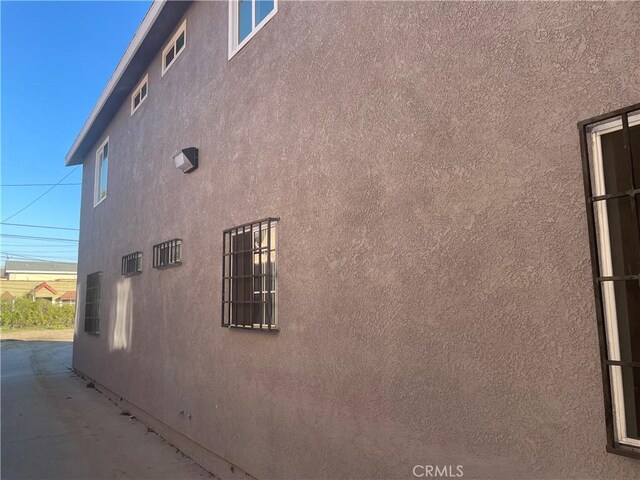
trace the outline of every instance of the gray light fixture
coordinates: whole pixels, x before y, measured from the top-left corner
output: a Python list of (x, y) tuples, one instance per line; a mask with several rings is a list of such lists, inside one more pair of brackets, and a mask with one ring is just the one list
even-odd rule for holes
[(190, 172), (198, 167), (198, 149), (194, 147), (190, 147), (181, 150), (180, 152), (173, 157), (175, 164), (176, 168), (180, 169), (184, 173)]

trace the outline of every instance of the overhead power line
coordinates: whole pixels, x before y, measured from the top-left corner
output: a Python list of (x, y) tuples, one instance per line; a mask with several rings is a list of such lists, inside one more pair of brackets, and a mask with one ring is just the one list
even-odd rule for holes
[(28, 256), (7, 252), (1, 252), (0, 255), (6, 256), (8, 260), (12, 259), (9, 257), (14, 257), (20, 260), (28, 260), (43, 261), (48, 262), (54, 260), (67, 260), (71, 262), (75, 263), (76, 259), (74, 258), (54, 256), (49, 256), (45, 258)]
[(40, 251), (38, 250), (34, 251), (30, 251), (7, 249), (1, 249), (0, 251), (4, 252), (8, 252), (17, 255), (42, 256), (57, 256), (72, 257), (77, 258), (77, 251), (66, 251), (62, 250), (58, 251), (57, 250), (45, 251)]
[(57, 186), (61, 184), (64, 180), (77, 170), (81, 166), (78, 165), (56, 183), (39, 196), (22, 208), (13, 214), (6, 218), (2, 220), (2, 224), (3, 223), (14, 217), (28, 208), (39, 200), (52, 190)]
[(55, 226), (32, 225), (30, 224), (20, 224), (12, 223), (0, 222), (0, 224), (10, 226), (15, 226), (33, 228), (54, 229), (59, 230), (80, 231), (78, 230), (80, 229), (76, 228), (61, 227)]
[(0, 187), (31, 187), (54, 186), (79, 186), (83, 184), (81, 183), (61, 183), (57, 184), (51, 183), (39, 183), (37, 184), (0, 184)]
[(69, 245), (62, 243), (50, 243), (32, 244), (10, 243), (6, 243), (2, 242), (1, 247), (9, 247), (30, 248), (58, 248), (73, 249), (77, 249), (77, 245)]
[(78, 242), (78, 240), (65, 238), (45, 237), (32, 236), (20, 235), (6, 234), (2, 233), (0, 236), (8, 238), (13, 238), (26, 239), (54, 241), (73, 242)]

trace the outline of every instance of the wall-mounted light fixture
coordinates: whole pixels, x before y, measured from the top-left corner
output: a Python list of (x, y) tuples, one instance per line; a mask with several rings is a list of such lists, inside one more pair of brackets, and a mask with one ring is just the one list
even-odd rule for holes
[(184, 173), (190, 172), (198, 167), (198, 149), (194, 147), (190, 147), (181, 150), (180, 152), (173, 157), (175, 164), (176, 168), (180, 169)]

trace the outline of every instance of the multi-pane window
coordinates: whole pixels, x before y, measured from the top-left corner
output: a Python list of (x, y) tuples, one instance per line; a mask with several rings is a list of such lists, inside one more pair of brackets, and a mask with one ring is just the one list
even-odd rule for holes
[(186, 45), (186, 19), (182, 24), (164, 49), (162, 59), (162, 75), (164, 75), (184, 49)]
[(131, 116), (137, 110), (147, 97), (148, 91), (148, 74), (143, 79), (133, 92), (131, 99)]
[(277, 0), (229, 0), (229, 59), (248, 42), (251, 37), (259, 30), (274, 16), (277, 11)]
[(109, 139), (107, 138), (98, 149), (96, 153), (95, 175), (94, 190), (94, 206), (98, 204), (106, 198), (107, 192), (108, 163), (109, 149)]
[(270, 330), (277, 328), (277, 270), (276, 266), (277, 232), (277, 219), (269, 218), (263, 220), (225, 230), (223, 234), (222, 326), (264, 329)]
[(630, 449), (640, 453), (640, 104), (607, 116), (580, 123), (589, 219), (597, 310), (602, 333), (601, 344), (608, 422), (609, 445), (613, 450)]
[(99, 334), (100, 312), (101, 284), (102, 272), (97, 272), (87, 275), (87, 279), (85, 301), (84, 331), (91, 334)]
[(159, 268), (177, 265), (181, 264), (182, 258), (182, 239), (172, 239), (153, 246), (153, 268)]
[(142, 271), (142, 252), (136, 252), (129, 254), (122, 257), (122, 262), (121, 275), (131, 275), (143, 272)]

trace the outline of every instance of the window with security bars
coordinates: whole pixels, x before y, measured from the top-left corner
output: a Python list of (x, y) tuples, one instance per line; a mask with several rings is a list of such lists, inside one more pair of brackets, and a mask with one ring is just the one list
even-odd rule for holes
[(277, 243), (277, 218), (268, 218), (225, 230), (223, 234), (222, 327), (238, 327), (252, 329), (277, 330), (277, 263), (276, 259)]
[(160, 268), (179, 265), (182, 259), (182, 239), (172, 239), (153, 246), (153, 268)]
[(95, 335), (99, 334), (100, 312), (101, 284), (102, 272), (96, 272), (91, 274), (87, 275), (87, 279), (85, 299), (85, 307), (84, 330), (86, 333), (95, 334)]
[(142, 252), (136, 252), (129, 254), (122, 257), (122, 266), (121, 273), (126, 276), (131, 275), (137, 274), (142, 272)]
[(579, 123), (582, 152), (596, 302), (600, 336), (602, 366), (607, 422), (608, 450), (617, 453), (640, 456), (640, 104)]

